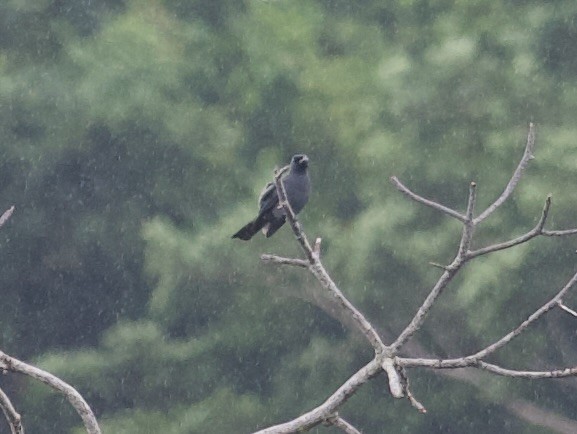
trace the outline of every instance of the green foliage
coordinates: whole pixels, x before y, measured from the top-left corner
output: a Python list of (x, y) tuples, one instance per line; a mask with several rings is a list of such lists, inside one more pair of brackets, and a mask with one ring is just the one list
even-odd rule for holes
[[(263, 266), (259, 254), (300, 255), (289, 230), (244, 244), (229, 236), (255, 214), (257, 194), (278, 166), (299, 150), (310, 155), (313, 195), (301, 218), (308, 234), (323, 237), (323, 260), (342, 289), (389, 339), (405, 326), (440, 273), (427, 263), (450, 263), (461, 233), (458, 223), (406, 200), (387, 181), (394, 174), (419, 193), (463, 211), (470, 180), (478, 181), (479, 210), (500, 194), (521, 155), (527, 120), (538, 123), (537, 155), (516, 193), (476, 234), (476, 247), (517, 236), (535, 225), (547, 193), (553, 193), (551, 228), (574, 227), (575, 118), (576, 6), (571, 1), (462, 1), (220, 0), (12, 1), (0, 5), (0, 178), (5, 208), (16, 203), (16, 213), (2, 232), (2, 350), (36, 362), (79, 388), (96, 410), (106, 432), (226, 433), (248, 431), (291, 418), (319, 403), (371, 356), (365, 342), (339, 322), (339, 314), (314, 281), (300, 270)], [(476, 260), (446, 291), (423, 330), (414, 339), (420, 348), (441, 357), (475, 352), (515, 326), (567, 281), (573, 269), (574, 242), (546, 239)], [(430, 412), (422, 418), (407, 403), (390, 400), (383, 377), (373, 381), (341, 410), (365, 432), (473, 432), (546, 432), (514, 417), (503, 405), (510, 399), (524, 399), (571, 418), (576, 410), (560, 382), (522, 383), (493, 379), (479, 386), (411, 370), (413, 391)], [(545, 322), (495, 355), (499, 363), (512, 368), (559, 367), (575, 363), (574, 321), (553, 311)], [(79, 432), (77, 416), (42, 384), (8, 383), (16, 395), (30, 433)]]

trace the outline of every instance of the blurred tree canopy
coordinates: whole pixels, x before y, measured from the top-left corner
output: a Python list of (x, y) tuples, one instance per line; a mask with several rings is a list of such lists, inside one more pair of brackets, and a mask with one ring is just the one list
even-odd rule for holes
[[(394, 174), (422, 194), (463, 210), (470, 180), (478, 182), (480, 207), (499, 195), (521, 155), (527, 121), (537, 122), (537, 155), (511, 202), (489, 220), (478, 238), (486, 243), (515, 236), (536, 223), (547, 192), (554, 195), (550, 224), (558, 228), (575, 227), (577, 148), (577, 5), (574, 1), (340, 0), (9, 0), (0, 4), (0, 188), (4, 209), (15, 203), (17, 211), (1, 233), (2, 350), (33, 361), (78, 387), (97, 413), (106, 433), (242, 433), (294, 417), (319, 402), (370, 357), (370, 349), (324, 309), (317, 285), (301, 272), (262, 266), (259, 253), (298, 254), (289, 230), (249, 243), (234, 242), (229, 236), (254, 213), (259, 188), (297, 151), (309, 154), (314, 191), (301, 219), (309, 235), (323, 237), (325, 263), (340, 287), (385, 334), (392, 336), (406, 325), (439, 273), (427, 263), (449, 261), (458, 241), (459, 225), (432, 211), (407, 202), (387, 181)], [(424, 329), (412, 340), (424, 351), (441, 356), (457, 356), (479, 349), (517, 324), (568, 279), (575, 267), (574, 240), (540, 240), (474, 261), (444, 295)], [(495, 432), (548, 433), (549, 429), (530, 424), (509, 411), (505, 403), (519, 399), (572, 419), (576, 413), (575, 380), (528, 382), (492, 378), (480, 387), (433, 373), (414, 372), (413, 389), (430, 412), (419, 416), (406, 402), (392, 402), (383, 378), (368, 385), (342, 411), (366, 433), (394, 432), (427, 433)], [(577, 356), (574, 318), (554, 311), (540, 325), (497, 355), (499, 362), (514, 369), (574, 366)], [(4, 377), (2, 387), (14, 394), (28, 431), (36, 433), (79, 432), (79, 421), (62, 400), (39, 385)]]

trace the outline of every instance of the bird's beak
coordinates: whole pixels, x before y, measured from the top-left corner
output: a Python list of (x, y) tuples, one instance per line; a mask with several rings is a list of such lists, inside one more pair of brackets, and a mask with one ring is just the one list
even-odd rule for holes
[(303, 156), (300, 161), (301, 164), (305, 163), (304, 164), (304, 165), (308, 166), (309, 158), (307, 156)]

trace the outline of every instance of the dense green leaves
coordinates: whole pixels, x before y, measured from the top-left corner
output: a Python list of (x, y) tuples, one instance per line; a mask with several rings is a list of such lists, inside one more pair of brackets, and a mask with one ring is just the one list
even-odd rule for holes
[[(2, 350), (35, 362), (77, 386), (96, 410), (106, 433), (210, 433), (245, 432), (294, 417), (322, 401), (371, 356), (367, 344), (347, 328), (332, 301), (304, 271), (262, 266), (260, 253), (300, 254), (289, 230), (245, 244), (229, 237), (254, 214), (259, 190), (271, 178), (273, 168), (300, 151), (310, 155), (313, 195), (301, 218), (309, 235), (323, 237), (323, 258), (335, 280), (389, 341), (406, 325), (440, 272), (427, 264), (450, 262), (461, 230), (457, 222), (405, 200), (387, 181), (394, 174), (420, 193), (462, 211), (471, 179), (478, 183), (480, 209), (500, 194), (522, 153), (527, 121), (538, 123), (537, 155), (513, 198), (477, 231), (475, 247), (517, 236), (535, 225), (547, 193), (553, 193), (551, 228), (574, 227), (576, 106), (576, 6), (571, 1), (452, 1), (230, 0), (32, 1), (16, 0), (0, 5), (0, 189), (6, 209), (13, 202), (18, 210), (2, 232)], [(484, 257), (467, 266), (442, 297), (422, 331), (413, 339), (415, 349), (441, 357), (462, 355), (482, 347), (515, 326), (566, 282), (574, 270), (574, 240), (540, 239), (528, 245)], [(392, 402), (381, 377), (365, 387), (341, 412), (365, 432), (477, 432), (548, 432), (516, 416), (506, 402), (516, 398), (570, 418), (575, 413), (568, 382), (521, 383), (472, 374), (459, 380), (411, 370), (413, 391), (430, 412), (421, 417), (405, 402)], [(575, 364), (575, 319), (553, 311), (546, 320), (496, 355), (496, 361), (512, 368), (562, 367)], [(40, 385), (6, 378), (2, 386), (14, 396), (30, 433), (79, 432), (77, 418), (62, 400)]]

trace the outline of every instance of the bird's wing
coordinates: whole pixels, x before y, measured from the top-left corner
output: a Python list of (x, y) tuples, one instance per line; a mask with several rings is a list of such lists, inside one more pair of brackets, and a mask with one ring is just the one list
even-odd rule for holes
[(259, 197), (258, 201), (260, 213), (266, 210), (269, 210), (276, 206), (278, 202), (278, 198), (275, 185), (273, 182), (269, 182), (262, 191)]

